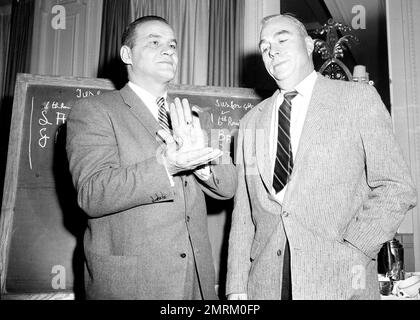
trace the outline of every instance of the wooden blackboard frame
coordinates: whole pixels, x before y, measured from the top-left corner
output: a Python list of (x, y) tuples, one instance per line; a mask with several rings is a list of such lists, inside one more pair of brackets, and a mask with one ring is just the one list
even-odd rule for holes
[[(10, 130), (6, 169), (3, 192), (3, 196), (0, 219), (0, 266), (1, 294), (7, 294), (6, 286), (7, 272), (10, 250), (10, 244), (12, 237), (13, 230), (14, 212), (18, 186), (19, 168), (22, 150), (22, 142), (24, 131), (24, 122), (25, 108), (27, 104), (27, 92), (29, 87), (35, 85), (69, 87), (98, 89), (107, 90), (111, 90), (115, 88), (111, 81), (106, 79), (57, 76), (48, 76), (28, 74), (17, 74)], [(233, 98), (257, 99), (261, 100), (261, 98), (253, 89), (243, 88), (232, 88), (209, 86), (175, 85), (171, 83), (168, 90), (169, 94), (183, 94), (201, 96), (219, 96)], [(57, 294), (63, 294), (61, 291)]]
[(7, 159), (0, 219), (0, 266), (1, 294), (6, 294), (6, 284), (9, 252), (13, 226), (15, 204), (18, 184), (19, 168), (21, 155), (24, 124), (25, 107), (27, 102), (27, 91), (29, 86), (34, 85), (77, 87), (87, 87), (101, 89), (114, 89), (112, 82), (106, 79), (96, 79), (76, 77), (63, 77), (45, 76), (19, 73), (17, 75), (14, 96), (12, 115), (10, 129)]

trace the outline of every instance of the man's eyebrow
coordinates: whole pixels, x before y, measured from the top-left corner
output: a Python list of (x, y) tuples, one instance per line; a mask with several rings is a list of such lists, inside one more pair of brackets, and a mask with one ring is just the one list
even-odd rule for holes
[(287, 30), (282, 30), (277, 32), (273, 35), (276, 36), (287, 34), (291, 34), (291, 32)]
[[(290, 31), (286, 30), (282, 30), (277, 32), (272, 36), (275, 37), (283, 35), (288, 35), (293, 34)], [(259, 47), (265, 42), (267, 41), (265, 39), (261, 39), (259, 43)]]
[[(149, 38), (162, 38), (162, 36), (158, 34), (150, 34), (146, 37)], [(171, 41), (169, 42), (175, 42), (173, 43), (177, 44), (177, 40), (174, 38), (169, 40)]]
[(162, 38), (162, 36), (158, 34), (150, 34), (146, 37), (151, 38)]

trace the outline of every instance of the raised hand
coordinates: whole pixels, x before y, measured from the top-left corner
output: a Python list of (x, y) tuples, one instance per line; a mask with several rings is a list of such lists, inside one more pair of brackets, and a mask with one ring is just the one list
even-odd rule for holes
[(179, 148), (173, 137), (165, 130), (160, 130), (158, 133), (165, 142), (166, 144), (166, 148), (163, 155), (165, 159), (168, 172), (173, 175), (186, 171), (190, 171), (195, 169), (200, 166), (216, 159), (222, 155), (222, 151), (215, 149), (207, 147), (196, 149), (189, 149), (183, 150), (183, 147)]
[(170, 104), (170, 113), (173, 132), (173, 136), (180, 149), (184, 151), (204, 148), (208, 145), (205, 132), (202, 129), (198, 116), (192, 113), (189, 103), (187, 99), (182, 99), (182, 103), (179, 98), (175, 98), (173, 103)]

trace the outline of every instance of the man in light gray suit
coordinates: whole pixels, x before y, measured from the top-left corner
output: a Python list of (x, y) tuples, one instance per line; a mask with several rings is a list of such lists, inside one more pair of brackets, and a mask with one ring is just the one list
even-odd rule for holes
[(207, 226), (206, 206), (204, 193), (216, 199), (227, 199), (233, 197), (236, 187), (236, 171), (231, 163), (214, 165), (211, 161), (220, 155), (220, 151), (206, 148), (199, 117), (193, 116), (187, 101), (176, 99), (171, 105), (172, 131), (167, 115), (167, 107), (164, 100), (169, 82), (174, 78), (177, 67), (177, 44), (173, 30), (163, 18), (152, 16), (136, 19), (124, 33), (120, 55), (127, 67), (129, 82), (123, 89), (79, 101), (72, 110), (67, 123), (67, 149), (71, 173), (78, 193), (78, 203), (89, 217), (84, 240), (86, 297), (92, 299), (217, 299), (215, 288), (215, 273)]
[(263, 19), (259, 46), (266, 69), (280, 87), (272, 96), (258, 105), (241, 119), (237, 151), (238, 184), (230, 234), (226, 293), (229, 299), (379, 299), (376, 256), (383, 243), (392, 239), (406, 212), (416, 205), (417, 197), (408, 169), (393, 135), (390, 117), (375, 89), (369, 85), (328, 79), (315, 72), (312, 60), (313, 42), (300, 22), (290, 15), (276, 15)]

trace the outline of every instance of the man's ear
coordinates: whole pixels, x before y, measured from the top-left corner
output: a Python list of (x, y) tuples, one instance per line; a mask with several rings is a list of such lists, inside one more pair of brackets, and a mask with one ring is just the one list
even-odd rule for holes
[(307, 52), (309, 56), (313, 53), (314, 47), (314, 41), (310, 36), (306, 36), (305, 39), (306, 46), (307, 48)]
[(123, 45), (120, 49), (120, 56), (122, 61), (127, 65), (132, 65), (132, 57), (131, 50), (127, 45)]

